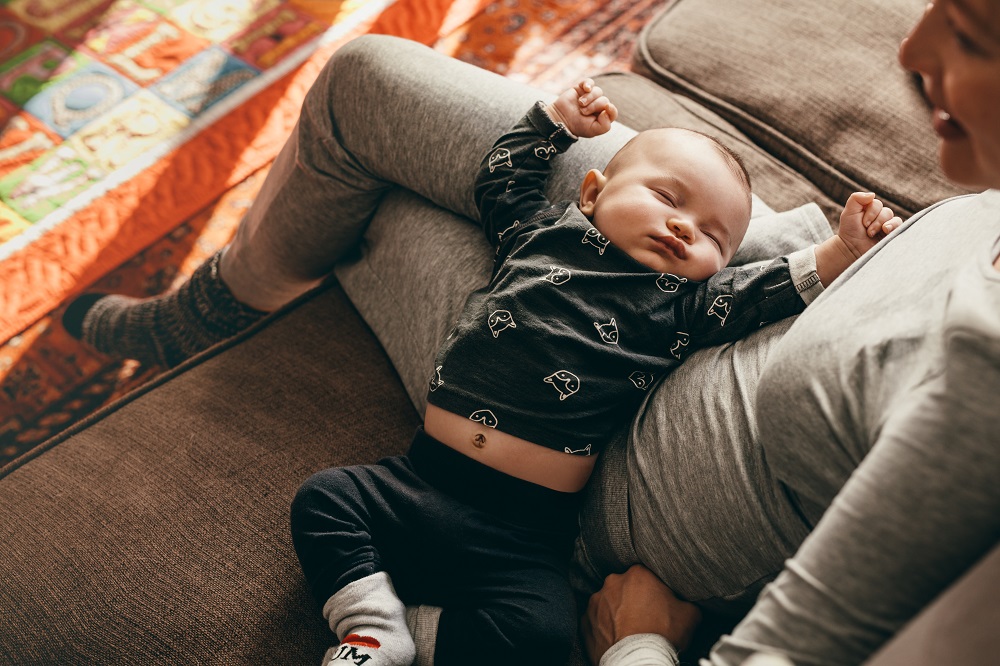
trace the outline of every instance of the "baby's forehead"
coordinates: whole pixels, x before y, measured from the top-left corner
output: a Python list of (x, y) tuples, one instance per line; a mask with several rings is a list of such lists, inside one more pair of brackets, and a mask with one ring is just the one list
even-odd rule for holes
[(654, 164), (682, 164), (690, 162), (723, 164), (727, 162), (725, 151), (713, 138), (694, 131), (678, 128), (659, 128), (643, 131), (621, 150), (619, 156), (624, 163), (645, 162)]
[(642, 131), (634, 138), (638, 144), (647, 143), (655, 145), (658, 141), (664, 144), (684, 143), (711, 145), (716, 145), (716, 140), (706, 134), (690, 129), (679, 127), (662, 127)]

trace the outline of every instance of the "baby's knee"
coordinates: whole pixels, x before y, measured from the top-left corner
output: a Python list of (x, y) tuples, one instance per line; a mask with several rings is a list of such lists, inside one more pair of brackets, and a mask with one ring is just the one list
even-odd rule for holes
[(302, 483), (291, 503), (291, 522), (292, 532), (308, 531), (317, 516), (329, 516), (350, 497), (356, 494), (357, 488), (352, 478), (342, 468), (329, 468), (313, 474)]

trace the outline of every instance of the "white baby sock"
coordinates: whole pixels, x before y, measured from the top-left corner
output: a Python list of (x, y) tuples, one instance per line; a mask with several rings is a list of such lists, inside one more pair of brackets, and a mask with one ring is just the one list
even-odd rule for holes
[(329, 650), (324, 658), (323, 665), (338, 666), (343, 662), (357, 666), (411, 666), (416, 656), (416, 649), (407, 624), (406, 609), (396, 594), (390, 578), (386, 572), (378, 572), (348, 584), (332, 596), (323, 607), (323, 615), (341, 643)]

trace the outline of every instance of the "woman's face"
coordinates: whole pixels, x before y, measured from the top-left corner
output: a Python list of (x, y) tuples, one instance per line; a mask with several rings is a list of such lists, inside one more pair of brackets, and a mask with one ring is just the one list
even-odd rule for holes
[(939, 157), (944, 173), (955, 182), (974, 188), (1000, 188), (1000, 0), (934, 0), (900, 47), (899, 58), (903, 66), (921, 75), (925, 92), (933, 107), (932, 124), (940, 139)]

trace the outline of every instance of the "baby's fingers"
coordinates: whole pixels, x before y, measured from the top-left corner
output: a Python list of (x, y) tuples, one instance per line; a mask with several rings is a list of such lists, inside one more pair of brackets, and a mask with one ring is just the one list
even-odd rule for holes
[(899, 217), (895, 216), (892, 210), (883, 206), (880, 210), (877, 216), (873, 219), (871, 223), (867, 223), (866, 232), (869, 237), (874, 238), (880, 233), (888, 234), (902, 222)]
[(861, 212), (876, 198), (873, 192), (853, 192), (845, 205), (844, 215), (853, 215)]
[(882, 223), (881, 227), (883, 232), (887, 235), (899, 227), (903, 223), (902, 219), (898, 216), (893, 216), (887, 221)]
[(605, 111), (609, 121), (609, 125), (615, 121), (618, 117), (619, 113), (617, 107), (611, 102), (608, 107)]
[(610, 130), (611, 126), (618, 116), (618, 111), (614, 104), (609, 103), (607, 107), (597, 116), (596, 121), (600, 129), (600, 135)]
[(865, 228), (869, 230), (869, 236), (872, 236), (871, 227), (881, 214), (884, 208), (884, 204), (879, 199), (875, 198), (865, 207), (862, 218), (862, 223)]
[(588, 89), (581, 94), (578, 100), (581, 110), (592, 105), (597, 100), (604, 96), (603, 90), (591, 81), (587, 88)]
[(608, 109), (612, 105), (608, 97), (602, 95), (592, 100), (589, 104), (580, 107), (581, 114), (585, 116), (597, 116)]

